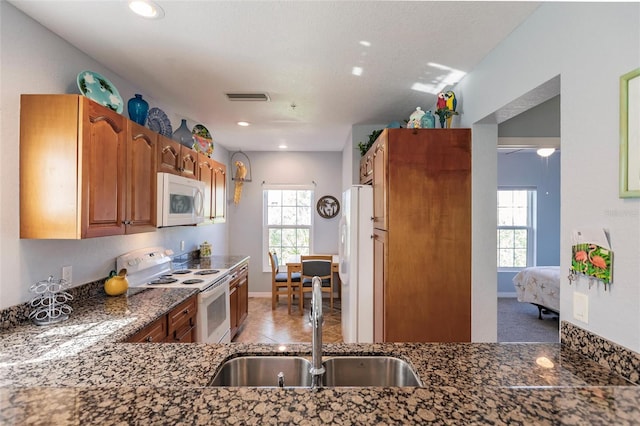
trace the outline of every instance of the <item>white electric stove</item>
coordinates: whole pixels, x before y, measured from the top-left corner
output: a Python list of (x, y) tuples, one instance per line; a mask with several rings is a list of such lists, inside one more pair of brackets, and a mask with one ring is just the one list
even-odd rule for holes
[(228, 269), (176, 269), (172, 268), (171, 251), (161, 247), (152, 247), (135, 250), (116, 257), (117, 272), (124, 268), (127, 272), (127, 279), (130, 287), (169, 288), (195, 288), (199, 290), (198, 299), (198, 311), (196, 325), (196, 341), (207, 343), (224, 343), (229, 342), (230, 319), (229, 290), (229, 284), (230, 278)]

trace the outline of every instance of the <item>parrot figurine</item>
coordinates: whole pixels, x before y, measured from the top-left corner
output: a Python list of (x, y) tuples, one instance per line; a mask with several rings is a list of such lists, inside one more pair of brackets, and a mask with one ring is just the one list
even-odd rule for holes
[(444, 92), (440, 92), (437, 96), (437, 100), (436, 109), (438, 110), (443, 109), (447, 106)]
[(236, 170), (234, 178), (235, 182), (234, 194), (234, 198), (233, 200), (236, 205), (239, 203), (241, 196), (243, 184), (243, 180), (244, 180), (247, 174), (247, 170), (243, 162), (237, 160), (235, 163)]
[[(451, 111), (455, 112), (456, 110), (457, 104), (457, 100), (453, 91), (448, 91), (444, 93), (444, 96), (447, 108)], [(447, 117), (447, 128), (451, 128), (451, 123), (453, 114)]]

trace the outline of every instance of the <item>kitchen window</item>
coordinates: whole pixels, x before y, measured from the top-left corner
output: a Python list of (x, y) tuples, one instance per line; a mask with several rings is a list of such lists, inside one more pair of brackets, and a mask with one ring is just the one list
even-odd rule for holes
[(536, 190), (528, 188), (499, 188), (498, 193), (497, 220), (497, 265), (499, 269), (523, 268), (534, 265), (535, 230), (535, 210)]
[(263, 196), (263, 215), (264, 219), (263, 232), (263, 265), (265, 271), (271, 271), (267, 251), (275, 252), (278, 256), (281, 265), (285, 264), (291, 256), (310, 254), (313, 230), (313, 218), (314, 194), (313, 187), (288, 185), (264, 185)]

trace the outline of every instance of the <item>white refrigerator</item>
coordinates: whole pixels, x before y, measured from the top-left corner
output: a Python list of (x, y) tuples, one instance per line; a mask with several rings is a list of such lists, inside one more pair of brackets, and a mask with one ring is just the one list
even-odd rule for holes
[(374, 320), (373, 297), (373, 191), (370, 185), (355, 185), (344, 191), (342, 198), (342, 216), (339, 226), (339, 274), (341, 282), (342, 331), (344, 343), (373, 343), (373, 324)]

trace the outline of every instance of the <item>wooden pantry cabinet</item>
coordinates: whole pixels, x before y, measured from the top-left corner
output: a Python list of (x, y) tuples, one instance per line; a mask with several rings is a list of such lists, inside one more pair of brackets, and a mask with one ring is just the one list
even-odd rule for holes
[[(363, 159), (372, 162), (372, 182), (374, 197), (374, 339), (379, 342), (469, 342), (471, 338), (471, 129), (385, 129)], [(369, 178), (363, 175), (363, 184)]]
[(156, 223), (155, 202), (157, 147), (156, 135), (148, 129), (131, 122), (119, 114), (80, 95), (21, 95), (20, 147), (20, 238), (65, 239), (78, 239), (155, 230)]

